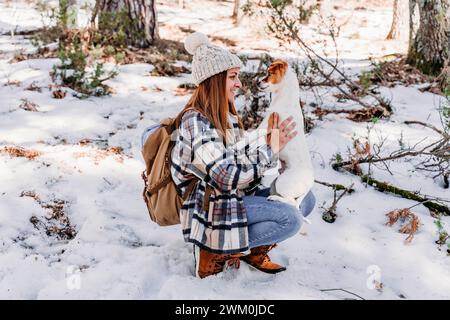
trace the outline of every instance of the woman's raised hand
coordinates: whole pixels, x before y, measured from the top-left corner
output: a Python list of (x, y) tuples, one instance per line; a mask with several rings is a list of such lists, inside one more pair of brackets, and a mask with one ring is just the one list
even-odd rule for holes
[(283, 149), (289, 141), (293, 139), (297, 135), (298, 131), (294, 131), (296, 123), (292, 121), (293, 117), (291, 116), (280, 123), (280, 118), (278, 113), (274, 112), (269, 116), (268, 123), (268, 127), (266, 141), (271, 147), (274, 153), (277, 153)]

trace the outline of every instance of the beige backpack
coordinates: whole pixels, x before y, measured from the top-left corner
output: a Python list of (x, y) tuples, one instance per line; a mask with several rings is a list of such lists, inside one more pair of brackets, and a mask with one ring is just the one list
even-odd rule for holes
[(176, 141), (171, 141), (172, 132), (179, 127), (182, 113), (175, 118), (167, 118), (161, 121), (159, 125), (155, 126), (143, 145), (142, 153), (146, 166), (146, 170), (141, 174), (144, 181), (143, 197), (147, 206), (150, 218), (160, 226), (167, 226), (180, 223), (179, 214), (182, 205), (192, 190), (199, 179), (194, 177), (188, 186), (184, 194), (182, 195), (172, 179), (170, 171), (171, 163), (171, 153)]

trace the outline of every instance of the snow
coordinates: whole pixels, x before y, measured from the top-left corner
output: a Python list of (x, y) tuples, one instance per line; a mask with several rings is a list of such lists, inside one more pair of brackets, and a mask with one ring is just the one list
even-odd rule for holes
[(41, 14), (35, 7), (29, 3), (24, 2), (20, 1), (3, 1), (0, 4), (1, 17), (0, 26), (0, 34), (8, 33), (13, 32), (34, 30), (43, 26), (52, 24), (48, 14)]
[[(412, 209), (422, 224), (411, 243), (405, 244), (406, 235), (398, 232), (400, 224), (388, 227), (386, 213), (395, 209), (413, 206), (416, 202), (381, 193), (362, 183), (358, 177), (330, 169), (330, 160), (338, 151), (345, 159), (353, 137), (367, 137), (367, 123), (358, 123), (345, 119), (345, 114), (324, 116), (323, 120), (314, 120), (315, 127), (307, 137), (313, 160), (317, 180), (346, 185), (354, 184), (355, 193), (344, 196), (338, 205), (338, 218), (332, 225), (323, 221), (320, 214), (334, 201), (332, 189), (316, 183), (313, 189), (318, 203), (310, 217), (313, 225), (304, 225), (300, 233), (280, 244), (271, 254), (272, 259), (287, 266), (287, 271), (276, 275), (263, 274), (242, 263), (239, 270), (228, 270), (216, 276), (200, 280), (194, 277), (194, 263), (192, 247), (183, 242), (180, 226), (160, 227), (150, 221), (141, 194), (143, 185), (140, 176), (144, 167), (139, 148), (140, 136), (144, 128), (178, 112), (190, 96), (175, 96), (175, 90), (179, 84), (189, 82), (190, 76), (151, 77), (152, 65), (141, 63), (119, 66), (119, 76), (107, 82), (116, 92), (110, 97), (75, 98), (68, 87), (65, 99), (53, 99), (48, 86), (52, 83), (49, 74), (57, 59), (38, 59), (7, 63), (16, 50), (29, 48), (26, 39), (4, 35), (0, 37), (0, 127), (0, 150), (7, 145), (40, 151), (42, 155), (32, 160), (0, 154), (0, 299), (343, 299), (357, 297), (343, 291), (320, 291), (340, 288), (369, 299), (450, 299), (450, 258), (436, 246), (437, 230), (427, 208), (420, 204)], [(371, 124), (370, 140), (373, 144), (386, 137), (385, 154), (398, 148), (401, 133), (405, 144), (413, 145), (425, 137), (430, 141), (439, 137), (437, 133), (421, 126), (403, 124), (404, 120), (419, 120), (441, 127), (437, 109), (440, 97), (434, 94), (421, 92), (415, 87), (397, 86), (393, 88), (380, 88), (381, 93), (391, 99), (395, 111), (390, 119)], [(266, 48), (283, 57), (295, 57), (292, 53), (281, 50), (273, 40), (254, 37), (248, 42), (253, 31), (243, 27), (232, 29), (228, 14), (232, 4), (219, 2), (206, 11), (195, 10), (203, 1), (189, 1), (188, 8), (180, 9), (174, 4), (158, 3), (162, 37), (168, 37), (174, 25), (190, 25), (193, 29), (221, 36), (236, 35), (237, 49), (243, 52), (258, 52), (251, 48)], [(401, 160), (390, 163), (392, 174), (372, 166), (373, 176), (401, 187), (450, 200), (448, 190), (422, 172), (413, 170), (412, 162)], [(343, 65), (354, 75), (369, 68), (369, 55), (389, 52), (378, 47), (375, 28), (370, 28), (378, 16), (388, 21), (391, 11), (355, 12), (368, 18), (367, 35), (373, 43), (345, 42)], [(29, 220), (33, 216), (45, 221), (52, 211), (42, 206), (56, 200), (65, 200), (64, 211), (77, 234), (70, 240), (47, 236), (45, 230), (36, 228)], [(29, 30), (40, 26), (37, 12), (21, 2), (16, 2), (7, 11), (4, 3), (0, 4), (0, 29), (9, 32), (11, 26), (18, 26), (18, 30)], [(325, 108), (336, 104), (329, 89), (320, 89)], [(380, 270), (375, 275), (384, 286), (381, 290), (371, 289), (367, 282), (374, 274), (374, 270)], [(38, 112), (29, 112), (18, 107), (26, 99), (37, 104)], [(310, 92), (303, 92), (302, 97), (307, 106), (316, 99)], [(107, 153), (104, 146), (123, 148), (123, 154)], [(41, 88), (41, 92), (25, 90), (32, 82)], [(40, 202), (21, 193), (31, 191), (39, 196)], [(450, 217), (442, 217), (445, 228), (450, 232)], [(335, 107), (355, 107), (350, 101)], [(314, 118), (311, 107), (306, 107), (307, 115)], [(79, 143), (88, 138), (92, 143)], [(18, 85), (7, 84), (18, 80)], [(394, 45), (384, 41), (386, 47)], [(19, 19), (18, 13), (27, 19)]]

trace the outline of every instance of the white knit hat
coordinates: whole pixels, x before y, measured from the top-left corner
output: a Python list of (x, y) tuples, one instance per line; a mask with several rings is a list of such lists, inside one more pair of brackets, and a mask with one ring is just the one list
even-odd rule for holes
[(192, 70), (192, 76), (195, 84), (198, 85), (206, 79), (216, 74), (232, 68), (242, 68), (243, 66), (242, 62), (239, 57), (231, 53), (227, 50), (211, 44), (205, 34), (199, 32), (195, 32), (186, 37), (184, 45), (186, 50), (193, 55)]

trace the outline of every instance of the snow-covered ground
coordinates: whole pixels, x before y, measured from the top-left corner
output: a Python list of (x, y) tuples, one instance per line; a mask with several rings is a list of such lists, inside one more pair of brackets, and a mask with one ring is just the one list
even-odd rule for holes
[[(356, 192), (339, 201), (337, 222), (330, 224), (322, 220), (323, 205), (329, 208), (333, 199), (332, 189), (319, 184), (313, 185), (318, 204), (311, 216), (312, 225), (305, 225), (299, 234), (280, 244), (271, 255), (273, 259), (287, 265), (287, 271), (277, 275), (263, 274), (242, 263), (239, 270), (228, 270), (217, 276), (200, 280), (193, 276), (194, 262), (191, 246), (183, 242), (180, 226), (158, 227), (150, 221), (141, 194), (143, 185), (139, 174), (144, 168), (139, 152), (139, 139), (143, 128), (177, 112), (187, 102), (188, 96), (175, 95), (176, 86), (189, 81), (189, 74), (178, 77), (150, 77), (153, 66), (148, 64), (122, 65), (118, 76), (107, 83), (116, 90), (111, 97), (79, 99), (68, 93), (64, 99), (54, 99), (48, 87), (51, 83), (49, 73), (56, 59), (38, 59), (7, 63), (14, 51), (28, 45), (4, 34), (0, 41), (0, 94), (0, 148), (16, 146), (39, 151), (41, 156), (31, 159), (0, 154), (0, 298), (9, 299), (329, 299), (356, 298), (351, 292), (367, 299), (450, 299), (450, 257), (434, 243), (438, 237), (434, 219), (423, 205), (412, 208), (422, 224), (411, 243), (405, 244), (406, 235), (398, 232), (399, 224), (388, 228), (386, 213), (395, 209), (413, 206), (416, 202), (381, 193), (361, 183), (357, 177), (332, 170), (329, 161), (338, 151), (345, 158), (353, 136), (364, 137), (367, 133), (367, 123), (350, 122), (342, 115), (328, 115), (322, 120), (314, 120), (315, 127), (307, 138), (313, 159), (317, 180), (354, 186)], [(370, 139), (373, 144), (385, 137), (386, 154), (398, 148), (401, 134), (405, 144), (413, 145), (424, 138), (438, 139), (436, 132), (422, 127), (404, 125), (403, 120), (421, 120), (440, 127), (438, 112), (439, 96), (421, 92), (413, 87), (397, 86), (393, 88), (381, 88), (382, 94), (391, 99), (395, 111), (389, 120), (381, 120), (372, 126)], [(211, 10), (197, 10), (207, 1), (187, 1), (188, 7), (182, 11), (173, 3), (157, 3), (162, 36), (169, 38), (176, 25), (185, 25), (212, 35), (235, 38), (239, 50), (250, 51), (252, 47), (269, 48), (273, 40), (253, 38), (251, 43), (239, 39), (251, 35), (250, 28), (234, 29), (228, 16), (232, 6), (231, 2), (208, 2)], [(414, 191), (449, 199), (449, 191), (422, 173), (414, 171), (411, 162), (399, 161), (390, 164), (392, 174), (372, 167), (374, 177)], [(390, 24), (385, 22), (381, 36), (373, 27), (369, 33), (373, 40), (353, 48), (354, 55), (343, 53), (348, 70), (355, 73), (368, 67), (368, 56), (390, 53), (390, 43), (382, 40)], [(43, 225), (30, 222), (32, 217), (48, 225), (46, 218), (53, 212), (47, 206), (62, 200), (64, 212), (77, 234), (72, 240), (59, 240), (54, 236), (47, 236)], [(6, 3), (0, 3), (0, 28), (39, 26), (39, 13), (19, 2), (12, 17)], [(390, 7), (383, 10), (358, 11), (371, 27), (381, 16), (386, 21), (391, 14)], [(20, 109), (25, 100), (36, 104), (36, 112)], [(324, 106), (336, 100), (324, 89)], [(304, 92), (302, 97), (308, 105), (315, 97), (309, 92)], [(373, 289), (370, 282), (375, 279), (383, 284), (380, 290)], [(443, 217), (444, 226), (450, 232), (450, 218)], [(114, 152), (106, 147), (122, 147), (124, 153)], [(42, 91), (25, 90), (32, 83)], [(314, 119), (308, 106), (304, 111)], [(182, 36), (173, 32), (173, 40)], [(350, 106), (344, 102), (337, 107)]]

